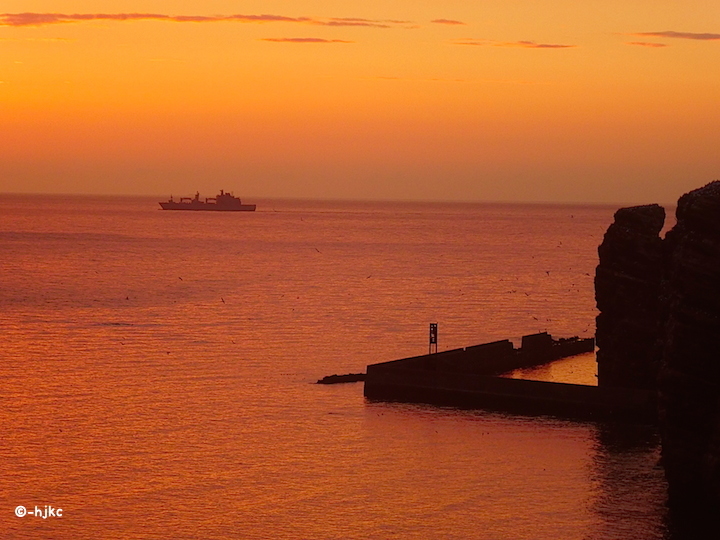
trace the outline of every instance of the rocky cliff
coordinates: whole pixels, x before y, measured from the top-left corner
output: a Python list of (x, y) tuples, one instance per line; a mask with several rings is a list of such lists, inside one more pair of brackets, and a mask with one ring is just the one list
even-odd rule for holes
[(712, 507), (714, 512), (704, 512), (705, 516), (714, 515), (720, 506), (720, 181), (716, 181), (680, 197), (677, 209), (677, 224), (662, 240), (659, 235), (664, 219), (664, 209), (655, 205), (619, 209), (598, 250), (600, 259), (595, 281), (597, 306), (601, 314), (597, 317), (598, 373), (599, 386), (657, 388), (663, 462), (670, 491), (671, 507), (691, 510)]
[(614, 223), (610, 225), (598, 250), (599, 260), (595, 280), (596, 302), (600, 312), (596, 320), (596, 335), (598, 371), (598, 385), (605, 386), (651, 389), (655, 388), (657, 376), (657, 357), (654, 353), (654, 346), (657, 339), (659, 322), (658, 307), (662, 267), (661, 263), (663, 243), (659, 235), (665, 221), (665, 211), (661, 206), (655, 204), (620, 209), (615, 214)]
[(698, 501), (720, 502), (720, 180), (680, 197), (677, 209), (677, 225), (666, 235), (664, 248), (665, 256), (661, 300), (664, 316), (659, 343), (660, 356), (658, 397), (662, 442), (662, 457), (671, 492), (671, 499), (687, 502)]

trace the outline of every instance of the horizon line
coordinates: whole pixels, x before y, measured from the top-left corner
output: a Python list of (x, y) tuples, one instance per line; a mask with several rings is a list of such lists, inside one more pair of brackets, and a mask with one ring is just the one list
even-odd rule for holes
[[(387, 198), (359, 198), (337, 197), (302, 197), (280, 196), (255, 196), (251, 194), (243, 194), (242, 199), (301, 201), (359, 203), (397, 203), (440, 204), (487, 204), (520, 205), (594, 206), (617, 206), (621, 207), (651, 204), (658, 204), (664, 207), (677, 207), (677, 201), (598, 201), (576, 200), (567, 201), (549, 200), (519, 200), (497, 199), (475, 199), (471, 200), (451, 199), (409, 199)], [(160, 198), (169, 196), (165, 194), (99, 193), (83, 192), (40, 192), (0, 191), (0, 197), (8, 195), (13, 196), (44, 196), (53, 197), (62, 196), (122, 198)], [(234, 190), (222, 189), (226, 192), (233, 192)]]

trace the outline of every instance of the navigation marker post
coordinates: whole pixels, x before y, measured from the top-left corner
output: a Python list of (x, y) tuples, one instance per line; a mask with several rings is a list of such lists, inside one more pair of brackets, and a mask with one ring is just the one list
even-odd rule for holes
[(430, 323), (429, 330), (429, 354), (433, 354), (433, 345), (434, 347), (434, 352), (437, 353), (438, 328), (438, 323)]

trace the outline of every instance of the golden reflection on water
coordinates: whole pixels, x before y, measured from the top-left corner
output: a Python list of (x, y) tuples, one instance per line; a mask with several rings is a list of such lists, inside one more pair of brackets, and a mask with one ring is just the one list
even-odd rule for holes
[[(39, 209), (34, 199), (0, 198), (0, 245), (6, 258), (0, 272), (1, 430), (0, 526), (9, 538), (415, 538), (560, 539), (621, 537), (635, 523), (634, 538), (663, 538), (664, 482), (655, 466), (657, 442), (651, 433), (641, 441), (600, 425), (414, 405), (364, 402), (361, 384), (322, 386), (310, 384), (325, 374), (361, 371), (367, 364), (425, 352), (428, 322), (440, 322), (440, 350), (547, 330), (558, 336), (592, 335), (594, 250), (614, 209), (527, 206), (362, 204), (273, 202), (278, 211), (236, 216), (160, 212), (146, 199), (50, 199)], [(14, 517), (17, 504), (62, 506), (64, 517), (48, 520)], [(578, 364), (558, 364), (545, 376), (565, 376)], [(586, 376), (593, 359), (588, 357), (580, 370)]]
[(510, 378), (515, 378), (556, 382), (586, 385), (597, 386), (597, 366), (595, 353), (585, 353), (578, 355), (562, 359), (549, 364), (530, 368), (519, 369), (503, 375)]

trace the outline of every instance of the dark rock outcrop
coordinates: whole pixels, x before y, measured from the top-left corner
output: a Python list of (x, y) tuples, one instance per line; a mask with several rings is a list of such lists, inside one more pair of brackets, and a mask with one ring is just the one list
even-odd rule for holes
[(671, 508), (681, 516), (680, 523), (698, 523), (716, 514), (720, 504), (720, 180), (680, 197), (677, 209), (677, 225), (661, 240), (658, 235), (664, 220), (664, 210), (656, 205), (619, 209), (599, 248), (600, 261), (595, 279), (597, 307), (601, 312), (597, 319), (598, 371), (599, 385), (656, 389), (662, 446), (662, 460), (669, 485)]
[(662, 269), (662, 241), (659, 235), (665, 221), (665, 211), (661, 206), (654, 204), (619, 209), (615, 214), (615, 221), (608, 229), (598, 250), (599, 260), (595, 278), (596, 303), (600, 312), (596, 320), (596, 337), (599, 386), (650, 389), (655, 388), (657, 375), (657, 356), (654, 352), (659, 328), (658, 302)]
[(662, 443), (662, 458), (670, 489), (671, 501), (693, 504), (720, 504), (720, 180), (680, 197), (677, 210), (677, 225), (665, 236), (665, 255), (661, 302), (664, 319), (659, 342), (660, 359), (658, 396)]
[(316, 384), (334, 384), (355, 382), (364, 381), (366, 377), (366, 373), (351, 373), (341, 375), (335, 374), (323, 377), (322, 379), (318, 380)]

